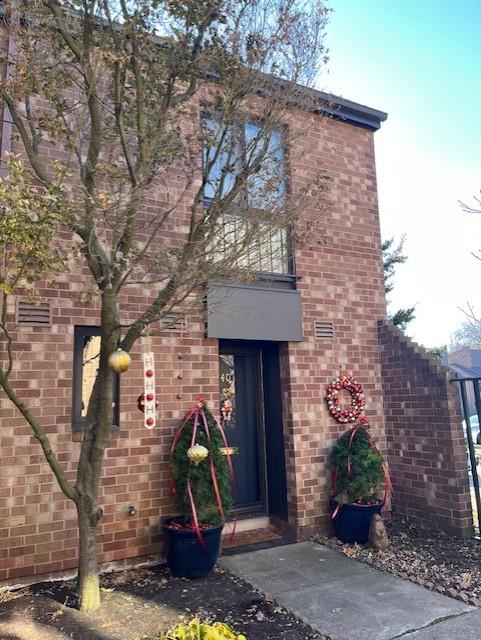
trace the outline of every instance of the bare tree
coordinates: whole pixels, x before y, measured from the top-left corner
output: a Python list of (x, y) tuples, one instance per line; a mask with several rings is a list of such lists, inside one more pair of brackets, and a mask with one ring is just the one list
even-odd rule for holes
[[(468, 204), (462, 201), (458, 201), (464, 213), (475, 214), (481, 214), (481, 199), (478, 195), (473, 195), (473, 204)], [(478, 250), (477, 252), (472, 252), (473, 257), (481, 261), (481, 257)], [(468, 308), (468, 316), (470, 312)]]
[[(451, 342), (448, 350), (453, 351), (459, 349), (465, 346), (474, 345), (478, 346), (481, 345), (481, 319), (476, 313), (472, 304), (467, 304), (466, 308), (460, 308), (466, 319), (455, 332), (451, 335)], [(474, 195), (472, 205), (459, 200), (463, 212), (473, 214), (481, 214), (481, 197)], [(479, 253), (471, 252), (476, 259), (481, 260)]]
[(477, 195), (473, 195), (473, 202), (472, 204), (468, 204), (463, 201), (459, 201), (459, 203), (464, 212), (469, 213), (481, 213), (481, 197)]
[[(38, 418), (11, 381), (10, 375), (15, 357), (14, 338), (4, 310), (0, 329), (3, 340), (0, 386), (29, 423), (64, 494), (77, 505), (79, 533), (79, 596), (82, 610), (91, 612), (100, 605), (95, 531), (103, 513), (97, 501), (102, 465), (112, 426), (113, 373), (108, 366), (108, 358), (119, 345), (128, 352), (148, 328), (168, 314), (202, 295), (206, 282), (247, 278), (262, 267), (264, 242), (283, 252), (286, 229), (293, 229), (297, 240), (301, 242), (306, 222), (300, 219), (300, 198), (311, 198), (320, 211), (322, 181), (313, 180), (302, 194), (292, 194), (283, 188), (281, 154), (292, 108), (309, 108), (318, 97), (298, 85), (311, 85), (325, 56), (322, 38), (327, 14), (322, 2), (297, 0), (139, 0), (27, 0), (6, 3), (6, 31), (11, 44), (4, 55), (5, 75), (0, 87), (5, 112), (12, 119), (28, 171), (18, 174), (13, 185), (28, 201), (21, 210), (11, 198), (4, 212), (24, 219), (38, 192), (44, 194), (45, 232), (70, 231), (77, 269), (87, 269), (100, 311), (101, 340), (99, 369), (88, 406), (75, 483), (69, 481)], [(63, 253), (46, 251), (41, 260), (33, 260), (29, 248), (13, 237), (2, 247), (17, 256), (3, 264), (2, 310), (16, 285), (28, 286), (24, 272), (33, 261), (27, 280), (34, 281), (54, 272)], [(118, 297), (131, 286), (144, 285), (149, 299), (142, 313), (132, 321), (123, 310)], [(28, 224), (24, 233), (36, 234), (35, 224)]]
[(450, 352), (466, 346), (481, 346), (481, 320), (475, 311), (472, 305), (468, 304), (466, 309), (460, 309), (464, 314), (466, 319), (455, 332), (451, 335), (451, 342), (449, 348)]

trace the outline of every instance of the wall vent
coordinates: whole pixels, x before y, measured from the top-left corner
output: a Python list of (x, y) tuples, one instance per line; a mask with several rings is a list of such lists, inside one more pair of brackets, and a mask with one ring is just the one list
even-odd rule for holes
[(36, 304), (21, 300), (17, 300), (16, 313), (16, 324), (26, 326), (51, 326), (51, 307), (49, 302)]
[(327, 339), (334, 339), (334, 328), (332, 322), (318, 321), (314, 321), (314, 335), (316, 340)]
[(185, 331), (187, 327), (185, 318), (172, 314), (168, 314), (162, 318), (160, 322), (163, 330), (178, 331)]

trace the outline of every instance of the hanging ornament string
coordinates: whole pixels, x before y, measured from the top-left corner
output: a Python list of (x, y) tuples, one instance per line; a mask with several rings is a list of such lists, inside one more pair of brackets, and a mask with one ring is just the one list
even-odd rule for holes
[(138, 405), (144, 413), (144, 425), (148, 430), (152, 430), (156, 425), (156, 408), (155, 385), (155, 367), (154, 354), (151, 347), (151, 339), (149, 333), (146, 336), (146, 348), (142, 355), (143, 363), (143, 372), (144, 386), (143, 399), (141, 395), (138, 400)]

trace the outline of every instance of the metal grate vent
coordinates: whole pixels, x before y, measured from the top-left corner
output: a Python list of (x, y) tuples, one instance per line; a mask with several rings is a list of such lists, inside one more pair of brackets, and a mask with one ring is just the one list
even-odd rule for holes
[(316, 340), (327, 339), (334, 339), (334, 328), (332, 322), (316, 321), (314, 323), (314, 335)]
[(51, 323), (51, 308), (50, 303), (42, 303), (38, 304), (30, 303), (26, 301), (18, 300), (17, 302), (16, 317), (16, 322), (18, 325), (39, 326), (49, 326)]
[(161, 319), (161, 326), (163, 330), (178, 331), (186, 331), (186, 322), (185, 318), (172, 314), (168, 314)]

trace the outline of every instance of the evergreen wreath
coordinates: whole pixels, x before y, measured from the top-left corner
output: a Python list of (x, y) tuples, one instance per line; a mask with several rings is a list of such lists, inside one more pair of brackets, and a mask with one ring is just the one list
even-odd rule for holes
[[(363, 417), (363, 413), (366, 407), (362, 385), (349, 375), (340, 375), (329, 384), (326, 389), (325, 397), (330, 415), (339, 423), (346, 424), (346, 423), (355, 422)], [(347, 390), (351, 395), (351, 407), (341, 408), (339, 402), (339, 390)]]

